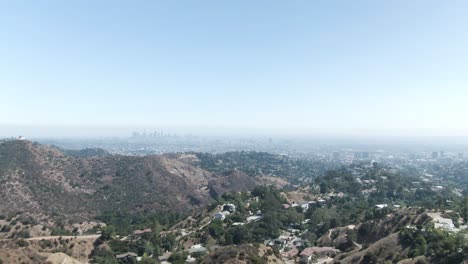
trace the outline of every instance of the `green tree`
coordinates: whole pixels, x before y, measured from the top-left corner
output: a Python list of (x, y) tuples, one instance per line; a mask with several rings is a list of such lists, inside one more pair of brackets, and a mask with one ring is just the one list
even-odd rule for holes
[(166, 236), (162, 237), (161, 242), (161, 248), (168, 251), (172, 250), (176, 243), (176, 239), (175, 235), (171, 234), (167, 234)]
[(468, 197), (464, 197), (464, 199), (462, 199), (460, 209), (460, 214), (463, 219), (465, 224), (467, 224), (468, 222)]
[(168, 261), (174, 264), (185, 264), (188, 254), (188, 252), (184, 251), (179, 251), (174, 253), (169, 257)]
[(245, 243), (249, 241), (250, 239), (250, 233), (248, 229), (244, 226), (236, 226), (236, 227), (229, 229), (228, 233), (226, 235), (226, 243), (233, 244), (237, 244), (237, 245)]
[(422, 256), (420, 255), (425, 255), (427, 251), (427, 244), (426, 240), (422, 235), (418, 235), (414, 240), (414, 244), (415, 248), (410, 252), (411, 257)]
[(29, 246), (29, 242), (25, 240), (21, 239), (16, 242), (16, 244), (20, 247), (24, 247)]
[(113, 238), (115, 234), (115, 230), (113, 226), (111, 225), (104, 227), (101, 230), (101, 235), (100, 239), (104, 241), (105, 241), (109, 240)]
[(215, 220), (212, 221), (208, 227), (208, 231), (210, 235), (216, 239), (219, 239), (224, 233), (224, 229), (220, 220), (215, 219)]

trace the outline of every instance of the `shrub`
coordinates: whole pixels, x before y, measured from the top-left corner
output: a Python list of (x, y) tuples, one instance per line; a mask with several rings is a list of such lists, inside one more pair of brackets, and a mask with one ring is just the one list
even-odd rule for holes
[(29, 230), (22, 230), (22, 231), (18, 233), (18, 236), (22, 238), (29, 238), (31, 237), (30, 232)]
[(138, 263), (143, 264), (155, 264), (157, 263), (156, 260), (155, 260), (151, 258), (144, 258)]
[(52, 242), (49, 240), (42, 239), (39, 243), (42, 249), (49, 248), (53, 246)]
[(17, 241), (16, 244), (20, 247), (25, 247), (29, 245), (29, 242), (25, 241), (27, 240), (21, 239)]

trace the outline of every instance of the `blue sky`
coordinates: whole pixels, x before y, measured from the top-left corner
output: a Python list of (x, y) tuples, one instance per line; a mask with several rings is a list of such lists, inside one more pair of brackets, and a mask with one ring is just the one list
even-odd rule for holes
[(176, 128), (183, 130), (269, 131), (304, 134), (347, 134), (468, 135), (468, 35), (468, 1), (271, 1), (0, 1), (0, 126), (7, 127), (69, 127)]

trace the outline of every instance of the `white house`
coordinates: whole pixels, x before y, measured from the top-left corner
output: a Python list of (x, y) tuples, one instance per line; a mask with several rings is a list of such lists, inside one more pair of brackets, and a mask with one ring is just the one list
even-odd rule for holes
[(228, 211), (223, 211), (216, 213), (214, 216), (214, 218), (219, 220), (223, 220), (227, 217), (226, 216), (230, 214)]

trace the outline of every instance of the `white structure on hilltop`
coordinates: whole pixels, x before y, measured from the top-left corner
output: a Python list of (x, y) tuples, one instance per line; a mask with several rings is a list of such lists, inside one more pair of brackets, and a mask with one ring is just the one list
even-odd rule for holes
[(225, 219), (228, 214), (229, 216), (230, 212), (228, 211), (222, 211), (220, 212), (219, 212), (214, 215), (214, 219), (221, 220), (221, 221)]
[(377, 203), (376, 208), (381, 209), (385, 208), (389, 205), (385, 204), (378, 204)]
[(236, 209), (236, 206), (235, 205), (231, 203), (226, 203), (228, 204), (224, 204), (223, 207), (222, 211), (227, 211), (231, 213), (234, 213)]
[(455, 226), (453, 223), (452, 219), (444, 218), (440, 217), (442, 218), (438, 218), (434, 224), (435, 229), (436, 228), (439, 228), (444, 229), (448, 231), (456, 231)]

